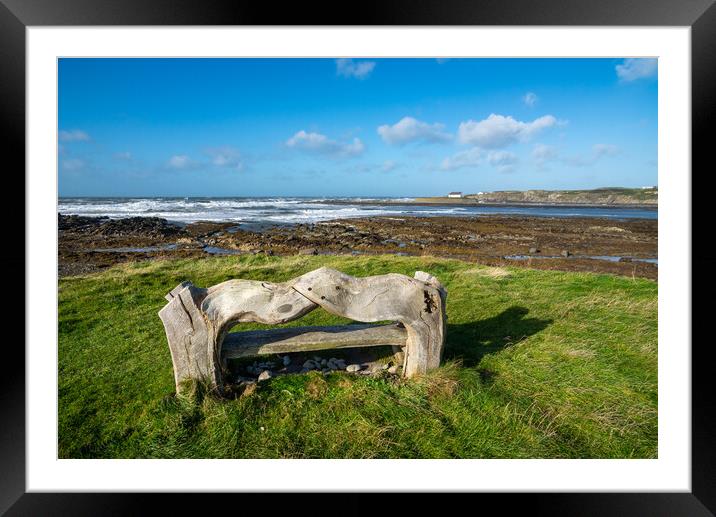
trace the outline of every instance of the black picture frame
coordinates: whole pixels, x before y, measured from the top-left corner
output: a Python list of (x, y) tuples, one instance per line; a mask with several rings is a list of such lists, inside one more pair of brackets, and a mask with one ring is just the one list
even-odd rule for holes
[[(692, 72), (692, 278), (699, 277), (698, 292), (708, 293), (714, 281), (709, 269), (716, 264), (695, 238), (708, 232), (709, 190), (704, 185), (711, 145), (708, 128), (716, 116), (716, 0), (600, 0), (543, 1), (517, 0), (486, 1), (452, 0), (364, 2), (359, 8), (346, 10), (339, 2), (329, 6), (300, 3), (276, 5), (264, 2), (217, 2), (187, 0), (0, 0), (0, 122), (3, 126), (5, 158), (12, 157), (16, 170), (25, 170), (25, 28), (29, 26), (142, 25), (458, 25), (687, 26), (691, 28)], [(710, 384), (709, 340), (702, 346), (692, 346), (692, 491), (688, 493), (481, 494), (507, 507), (524, 506), (533, 514), (566, 515), (712, 515), (716, 510), (716, 456), (713, 388)], [(154, 496), (118, 494), (51, 494), (25, 493), (25, 367), (24, 350), (6, 346), (4, 360), (14, 368), (4, 368), (0, 381), (0, 513), (11, 515), (51, 515), (69, 513), (75, 515), (134, 514)], [(696, 344), (697, 331), (710, 316), (710, 303), (698, 304), (693, 288), (692, 317), (692, 344)], [(24, 252), (1, 259), (6, 267), (27, 274)], [(175, 495), (160, 502), (167, 513), (173, 505), (185, 505), (184, 498)], [(255, 498), (243, 497), (244, 505)], [(350, 507), (363, 506), (354, 501)], [(22, 183), (16, 191), (25, 191)]]

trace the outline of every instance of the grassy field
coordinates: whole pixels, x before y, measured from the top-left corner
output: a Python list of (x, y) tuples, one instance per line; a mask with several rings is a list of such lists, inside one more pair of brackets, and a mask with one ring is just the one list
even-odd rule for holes
[[(601, 275), (483, 267), (460, 261), (418, 257), (299, 256), (295, 257), (242, 256), (192, 260), (143, 262), (118, 266), (102, 273), (59, 280), (59, 455), (63, 458), (631, 458), (654, 458), (657, 453), (657, 284), (653, 281)], [(325, 264), (356, 276), (423, 270), (435, 275), (448, 287), (448, 333), (443, 366), (425, 377), (409, 380), (358, 376), (341, 373), (282, 376), (262, 383), (252, 395), (230, 400), (206, 396), (188, 400), (175, 397), (171, 361), (158, 311), (165, 303), (163, 296), (185, 278), (203, 287), (233, 278), (286, 280)], [(317, 325), (346, 322), (317, 309), (293, 325)]]

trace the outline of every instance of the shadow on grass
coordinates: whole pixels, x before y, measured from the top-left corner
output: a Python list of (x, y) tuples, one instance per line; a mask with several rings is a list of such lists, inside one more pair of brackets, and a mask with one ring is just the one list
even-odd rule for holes
[(517, 343), (543, 330), (553, 323), (552, 319), (525, 318), (529, 311), (527, 308), (516, 306), (508, 308), (498, 315), (487, 319), (461, 324), (447, 324), (447, 338), (444, 355), (444, 360), (461, 360), (463, 365), (467, 367), (475, 367), (485, 355), (497, 352)]

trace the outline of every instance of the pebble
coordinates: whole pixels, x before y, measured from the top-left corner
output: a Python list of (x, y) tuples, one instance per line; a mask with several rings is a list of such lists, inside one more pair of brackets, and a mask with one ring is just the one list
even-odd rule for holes
[(283, 365), (286, 366), (290, 365), (291, 361), (290, 357), (288, 356), (284, 356), (283, 359)]
[(346, 367), (346, 371), (349, 372), (356, 372), (360, 370), (361, 368), (361, 366), (357, 364), (351, 364)]
[(248, 383), (242, 383), (243, 390), (241, 394), (242, 398), (250, 396), (256, 391), (256, 386), (257, 386), (256, 382), (252, 382)]
[(395, 365), (388, 368), (388, 373), (392, 374), (396, 374), (398, 370), (398, 366), (396, 365)]
[(315, 366), (313, 361), (312, 360), (308, 360), (303, 363), (303, 368), (306, 369), (311, 369)]
[(321, 367), (322, 366), (326, 366), (327, 365), (327, 361), (326, 359), (322, 359), (320, 362)]
[(562, 250), (561, 255), (561, 256), (566, 257), (567, 257), (573, 254), (567, 250)]
[(269, 370), (265, 370), (261, 372), (262, 373), (258, 376), (258, 380), (259, 382), (270, 379), (272, 376), (271, 372)]

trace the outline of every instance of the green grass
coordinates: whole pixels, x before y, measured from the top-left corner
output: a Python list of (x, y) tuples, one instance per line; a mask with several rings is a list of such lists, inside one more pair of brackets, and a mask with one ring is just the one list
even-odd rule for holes
[[(198, 260), (156, 261), (122, 265), (98, 274), (60, 279), (59, 294), (59, 455), (63, 458), (651, 458), (657, 456), (657, 284), (650, 280), (514, 268), (489, 268), (459, 261), (420, 257), (287, 257), (244, 256)], [(251, 396), (231, 400), (199, 395), (190, 400), (175, 397), (171, 361), (158, 311), (165, 303), (163, 296), (185, 278), (203, 287), (233, 278), (285, 280), (324, 265), (358, 276), (424, 270), (436, 275), (448, 288), (448, 328), (444, 365), (423, 378), (393, 380), (337, 373), (324, 377), (316, 373), (278, 377), (261, 384)], [(343, 322), (318, 308), (293, 325), (319, 325)]]

